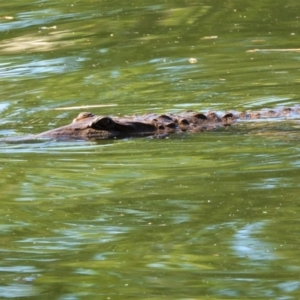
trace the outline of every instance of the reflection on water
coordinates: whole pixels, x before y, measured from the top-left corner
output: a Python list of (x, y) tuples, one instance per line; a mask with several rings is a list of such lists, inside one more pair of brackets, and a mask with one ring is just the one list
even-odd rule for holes
[(39, 77), (51, 74), (61, 74), (65, 72), (70, 72), (79, 69), (80, 61), (83, 61), (83, 59), (79, 59), (75, 57), (62, 57), (64, 58), (59, 58), (47, 60), (35, 60), (28, 62), (24, 63), (14, 64), (6, 63), (4, 67), (0, 68), (0, 74), (1, 78), (12, 78), (15, 80), (19, 77), (35, 77), (39, 76)]
[(12, 285), (4, 286), (0, 287), (0, 295), (5, 299), (17, 298), (22, 297), (27, 297), (39, 295), (39, 294), (41, 291), (37, 288), (30, 285), (24, 284), (10, 284)]
[(1, 104), (0, 102), (0, 113), (3, 109), (4, 111), (9, 105), (10, 104), (6, 102), (2, 102)]
[(233, 246), (232, 247), (238, 257), (242, 257), (248, 260), (247, 264), (257, 264), (262, 267), (262, 263), (256, 261), (264, 261), (264, 263), (269, 260), (275, 260), (276, 258), (272, 250), (272, 246), (259, 238), (255, 238), (253, 235), (259, 236), (258, 235), (263, 232), (262, 230), (265, 225), (265, 222), (258, 222), (254, 224), (249, 224), (245, 226), (237, 231), (232, 242)]
[(8, 40), (4, 40), (1, 44), (0, 48), (0, 52), (16, 52), (16, 53), (25, 51), (29, 52), (33, 52), (50, 51), (63, 47), (73, 46), (73, 42), (63, 42), (59, 40), (61, 38), (69, 34), (64, 32), (57, 32), (51, 35), (45, 36), (24, 36), (20, 37), (12, 38)]

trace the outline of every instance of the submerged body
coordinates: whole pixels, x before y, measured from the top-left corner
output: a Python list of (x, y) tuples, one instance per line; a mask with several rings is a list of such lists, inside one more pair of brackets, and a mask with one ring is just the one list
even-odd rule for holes
[(143, 136), (150, 136), (163, 137), (176, 132), (197, 132), (207, 130), (212, 130), (224, 126), (229, 126), (239, 120), (250, 120), (276, 118), (288, 117), (292, 117), (300, 114), (300, 106), (290, 108), (280, 108), (272, 110), (264, 110), (256, 112), (229, 112), (222, 115), (214, 112), (203, 113), (190, 111), (179, 114), (148, 114), (140, 116), (122, 117), (97, 116), (87, 112), (80, 113), (77, 118), (75, 118), (71, 124), (38, 134), (11, 140), (6, 139), (5, 141), (18, 141), (42, 139), (69, 140), (96, 140), (116, 138), (136, 137)]

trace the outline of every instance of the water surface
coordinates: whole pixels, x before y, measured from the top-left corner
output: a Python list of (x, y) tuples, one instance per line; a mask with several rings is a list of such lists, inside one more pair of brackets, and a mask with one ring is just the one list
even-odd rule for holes
[[(300, 294), (299, 267), (299, 185), (298, 180), (300, 161), (299, 134), (299, 118), (285, 120), (242, 123), (230, 128), (196, 134), (175, 135), (163, 140), (146, 138), (89, 142), (76, 141), (0, 144), (1, 230), (1, 267), (0, 299), (62, 299), (298, 299)], [(69, 123), (86, 106), (96, 106), (88, 110), (101, 115), (125, 115), (150, 113), (181, 112), (187, 109), (202, 111), (215, 110), (219, 111), (269, 108), (299, 104), (298, 1), (224, 1), (136, 1), (131, 3), (116, 1), (20, 1), (0, 3), (0, 33), (1, 137), (16, 137), (24, 134), (37, 133)]]

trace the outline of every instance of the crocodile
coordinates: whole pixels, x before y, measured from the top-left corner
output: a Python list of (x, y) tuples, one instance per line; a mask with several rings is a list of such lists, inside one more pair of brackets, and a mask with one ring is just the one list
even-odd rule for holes
[(197, 132), (209, 130), (213, 130), (220, 127), (228, 127), (240, 120), (246, 120), (250, 121), (257, 120), (279, 118), (292, 118), (300, 115), (300, 106), (286, 107), (272, 109), (266, 109), (259, 111), (248, 111), (242, 112), (230, 111), (223, 114), (211, 111), (206, 113), (189, 111), (177, 114), (170, 113), (162, 114), (149, 113), (141, 116), (137, 115), (121, 117), (101, 116), (93, 114), (89, 112), (82, 112), (75, 118), (71, 124), (34, 135), (11, 139), (4, 139), (5, 142), (47, 139), (62, 140), (94, 140), (135, 137), (143, 137), (147, 136), (156, 137), (165, 137), (176, 132)]

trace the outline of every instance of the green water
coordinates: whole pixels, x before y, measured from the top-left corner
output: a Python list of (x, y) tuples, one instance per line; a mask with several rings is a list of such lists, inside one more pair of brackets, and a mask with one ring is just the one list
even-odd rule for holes
[[(77, 300), (82, 299), (300, 299), (299, 169), (300, 165), (299, 123), (297, 119), (237, 124), (231, 128), (196, 134), (174, 135), (162, 141), (148, 138), (91, 142), (56, 142), (0, 144), (0, 197), (1, 201), (0, 244), (0, 298)], [(88, 110), (101, 115), (126, 115), (153, 112), (181, 112), (187, 109), (202, 111), (213, 110), (219, 111), (269, 108), (299, 104), (299, 51), (274, 51), (275, 49), (299, 49), (299, 1), (151, 1), (34, 1), (19, 1), (0, 3), (0, 61), (1, 113), (0, 137), (13, 137), (30, 133), (37, 133), (69, 123), (79, 112)]]

